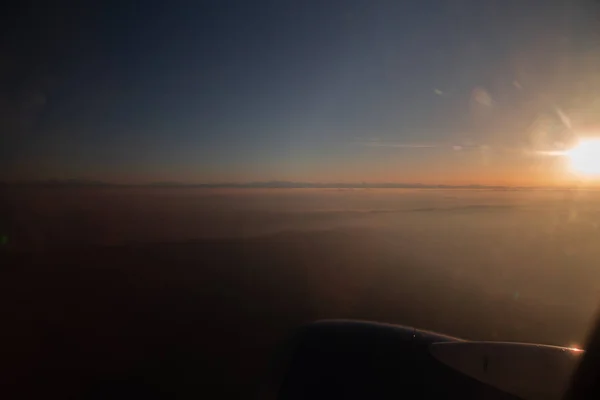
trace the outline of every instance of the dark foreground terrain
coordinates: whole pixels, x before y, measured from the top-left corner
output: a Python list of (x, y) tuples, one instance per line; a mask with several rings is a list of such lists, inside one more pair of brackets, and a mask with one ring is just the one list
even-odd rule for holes
[(548, 289), (529, 284), (531, 296), (516, 298), (484, 292), (476, 280), (455, 277), (451, 271), (435, 271), (397, 254), (365, 232), (348, 230), (281, 234), (250, 239), (208, 240), (187, 243), (135, 245), (27, 253), (7, 252), (0, 254), (0, 302), (2, 321), (0, 339), (0, 397), (5, 398), (57, 397), (68, 398), (129, 397), (145, 393), (165, 393), (178, 398), (196, 398), (217, 392), (220, 397), (271, 397), (277, 386), (270, 377), (277, 376), (278, 364), (271, 362), (279, 343), (298, 325), (318, 318), (347, 317), (407, 324), (474, 339), (517, 340), (564, 344), (584, 338), (589, 319), (579, 317), (564, 299), (575, 297), (577, 276), (549, 271), (564, 287), (559, 300), (551, 302), (539, 295)]

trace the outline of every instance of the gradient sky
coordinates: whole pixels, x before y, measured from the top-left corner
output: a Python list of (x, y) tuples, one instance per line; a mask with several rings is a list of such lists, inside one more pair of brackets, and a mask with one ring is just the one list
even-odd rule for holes
[(50, 6), (42, 2), (2, 11), (0, 53), (1, 179), (89, 178), (117, 182), (147, 182), (158, 181), (203, 182), (283, 180), (326, 182), (396, 182), (510, 184), (543, 184), (567, 179), (563, 160), (535, 153), (568, 148), (578, 136), (593, 134), (600, 117), (600, 3), (593, 1), (526, 0), (398, 1), (307, 0), (237, 1), (130, 1), (107, 2), (59, 1)]

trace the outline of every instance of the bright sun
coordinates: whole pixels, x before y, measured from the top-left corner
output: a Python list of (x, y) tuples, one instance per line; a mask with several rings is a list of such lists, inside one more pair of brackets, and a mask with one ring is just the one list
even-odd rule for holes
[(571, 168), (576, 172), (586, 175), (600, 175), (600, 139), (589, 139), (580, 142), (578, 145), (565, 153), (570, 160)]

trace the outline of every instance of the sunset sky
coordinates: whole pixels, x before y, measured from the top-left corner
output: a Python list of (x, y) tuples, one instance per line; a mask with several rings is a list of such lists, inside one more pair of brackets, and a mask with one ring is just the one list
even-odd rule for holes
[(317, 182), (411, 182), (455, 184), (543, 185), (576, 181), (567, 157), (554, 154), (572, 148), (582, 137), (595, 136), (600, 120), (600, 3), (593, 1), (540, 0), (386, 1), (380, 0), (148, 1), (60, 2), (2, 12), (0, 52), (0, 180), (84, 178), (116, 182), (236, 182), (282, 180)]

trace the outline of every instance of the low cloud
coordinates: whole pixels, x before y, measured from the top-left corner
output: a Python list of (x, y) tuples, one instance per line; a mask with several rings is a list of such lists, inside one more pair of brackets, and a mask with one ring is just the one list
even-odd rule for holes
[(411, 143), (388, 141), (375, 141), (371, 141), (359, 142), (360, 145), (368, 147), (396, 148), (417, 149), (442, 149), (446, 148), (455, 151), (459, 151), (473, 149), (489, 149), (489, 146), (485, 145), (471, 144), (441, 144), (419, 143)]
[(382, 147), (405, 148), (432, 148), (445, 147), (447, 146), (442, 146), (427, 144), (404, 143), (392, 142), (383, 142), (375, 141), (373, 142), (367, 142), (361, 143), (365, 146), (370, 147)]

